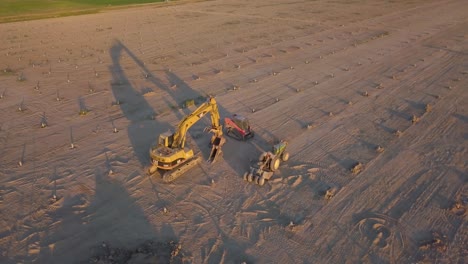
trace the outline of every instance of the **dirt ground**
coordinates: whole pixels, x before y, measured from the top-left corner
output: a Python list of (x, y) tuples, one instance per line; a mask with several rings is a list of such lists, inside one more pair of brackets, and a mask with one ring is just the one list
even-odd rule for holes
[[(467, 166), (468, 156), (468, 6), (465, 1), (374, 1), (218, 0), (160, 7), (156, 5), (82, 16), (0, 24), (0, 262), (5, 263), (421, 263), (466, 263), (468, 254), (467, 208), (468, 204)], [(211, 165), (203, 162), (171, 184), (164, 184), (159, 177), (148, 177), (144, 171), (149, 162), (148, 150), (160, 134), (174, 128), (180, 120), (195, 108), (180, 108), (187, 99), (203, 100), (208, 95), (216, 95), (222, 118), (237, 113), (248, 117), (257, 135), (252, 141), (241, 142), (228, 138), (222, 159)], [(242, 177), (252, 161), (279, 139), (287, 139), (291, 158), (263, 188), (244, 181)], [(210, 120), (205, 118), (190, 129), (189, 138), (192, 147), (207, 159), (209, 136), (203, 130)], [(351, 171), (359, 161), (363, 169), (356, 174)], [(158, 253), (154, 245), (164, 245), (166, 252)]]

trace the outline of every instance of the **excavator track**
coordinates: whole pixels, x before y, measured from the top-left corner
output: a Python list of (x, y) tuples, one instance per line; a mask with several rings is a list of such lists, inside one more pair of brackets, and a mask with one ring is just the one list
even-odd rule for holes
[(168, 183), (169, 183), (175, 180), (189, 170), (200, 162), (202, 158), (202, 157), (198, 155), (182, 163), (176, 168), (170, 171), (164, 172), (162, 178), (163, 182)]

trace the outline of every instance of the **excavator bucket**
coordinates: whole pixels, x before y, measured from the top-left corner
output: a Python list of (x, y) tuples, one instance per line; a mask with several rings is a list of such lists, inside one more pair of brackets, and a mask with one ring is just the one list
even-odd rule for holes
[(224, 144), (226, 140), (223, 136), (214, 136), (211, 142), (212, 147), (211, 152), (209, 157), (208, 162), (212, 163), (215, 162), (218, 157), (222, 155), (222, 147)]

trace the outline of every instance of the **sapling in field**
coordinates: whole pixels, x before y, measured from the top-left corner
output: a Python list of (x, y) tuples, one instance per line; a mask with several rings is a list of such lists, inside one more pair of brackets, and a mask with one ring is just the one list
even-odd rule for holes
[(74, 143), (73, 133), (73, 129), (74, 128), (70, 127), (70, 149), (72, 149), (76, 148), (76, 145)]
[(79, 115), (82, 116), (87, 115), (89, 111), (86, 106), (83, 99), (80, 97), (78, 100), (80, 109), (79, 111)]
[(61, 101), (61, 97), (60, 96), (59, 91), (57, 88), (56, 95), (56, 101)]
[(43, 114), (41, 118), (41, 123), (40, 127), (43, 128), (47, 127), (47, 121), (46, 116), (44, 111)]
[(21, 112), (23, 112), (25, 110), (24, 103), (24, 98), (23, 98), (18, 107), (18, 111)]
[(88, 82), (88, 92), (90, 93), (94, 93), (95, 91), (94, 87), (93, 87), (89, 81)]
[(26, 80), (25, 76), (24, 75), (22, 71), (18, 76), (17, 78), (17, 82), (18, 81), (22, 82)]
[(118, 133), (119, 131), (115, 125), (113, 121), (111, 121), (111, 122), (113, 129), (113, 133)]
[(26, 142), (24, 145), (23, 143), (22, 153), (19, 161), (18, 162), (18, 166), (22, 167), (21, 166), (23, 165), (25, 157), (26, 146)]

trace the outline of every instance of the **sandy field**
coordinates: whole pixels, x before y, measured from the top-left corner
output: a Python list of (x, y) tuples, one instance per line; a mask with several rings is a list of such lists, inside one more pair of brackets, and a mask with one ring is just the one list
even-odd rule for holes
[[(162, 6), (152, 5), (81, 16), (12, 23), (0, 25), (0, 263), (466, 263), (468, 258), (468, 154), (468, 4), (462, 0), (437, 1), (259, 0), (219, 0)], [(164, 184), (158, 175), (150, 177), (145, 172), (149, 162), (148, 150), (159, 134), (175, 128), (181, 119), (195, 109), (181, 107), (186, 100), (202, 101), (209, 95), (216, 96), (222, 118), (238, 113), (249, 118), (256, 135), (251, 141), (241, 142), (228, 138), (222, 158), (212, 165), (203, 162), (171, 184)], [(272, 180), (262, 187), (244, 181), (242, 176), (257, 157), (279, 139), (287, 139), (290, 160), (282, 164)], [(210, 135), (202, 131), (211, 122), (206, 117), (189, 129), (188, 139), (191, 147), (207, 159)], [(363, 164), (360, 172), (353, 173), (351, 168), (358, 163)]]

